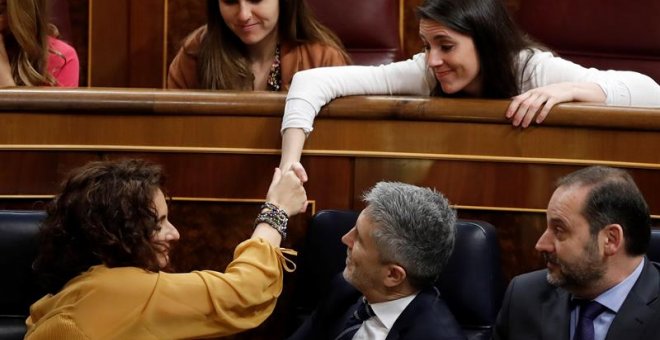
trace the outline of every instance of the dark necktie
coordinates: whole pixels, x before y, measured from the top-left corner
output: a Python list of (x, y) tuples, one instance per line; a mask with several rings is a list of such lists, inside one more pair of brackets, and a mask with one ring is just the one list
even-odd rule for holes
[(361, 326), (363, 322), (375, 315), (373, 311), (369, 305), (364, 297), (362, 297), (357, 307), (357, 308), (346, 322), (342, 330), (339, 334), (334, 340), (347, 340), (352, 339), (355, 334)]
[(577, 302), (580, 306), (579, 316), (573, 340), (594, 340), (595, 334), (593, 321), (603, 312), (608, 309), (606, 307), (595, 301), (585, 301)]

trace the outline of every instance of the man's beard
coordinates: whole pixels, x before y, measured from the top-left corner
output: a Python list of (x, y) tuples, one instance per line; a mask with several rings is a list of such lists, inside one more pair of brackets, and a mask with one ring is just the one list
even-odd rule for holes
[(557, 255), (544, 252), (542, 254), (546, 262), (552, 263), (558, 266), (558, 270), (554, 272), (548, 271), (547, 277), (547, 281), (554, 286), (561, 287), (568, 290), (577, 290), (588, 287), (603, 278), (605, 271), (605, 266), (599, 259), (597, 243), (594, 237), (587, 245), (584, 250), (584, 257), (572, 263), (568, 263), (558, 260)]

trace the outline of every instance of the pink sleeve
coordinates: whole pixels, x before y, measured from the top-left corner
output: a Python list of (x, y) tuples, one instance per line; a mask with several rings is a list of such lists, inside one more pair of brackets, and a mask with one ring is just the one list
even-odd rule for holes
[(57, 84), (54, 86), (63, 87), (78, 87), (79, 83), (79, 62), (77, 54), (74, 48), (62, 41), (54, 38), (50, 38), (50, 52), (48, 62), (48, 70), (56, 80)]

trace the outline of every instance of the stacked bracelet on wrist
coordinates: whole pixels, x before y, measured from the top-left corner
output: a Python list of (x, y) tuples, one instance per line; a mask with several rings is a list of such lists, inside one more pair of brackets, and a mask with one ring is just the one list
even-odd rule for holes
[(261, 223), (265, 223), (269, 225), (279, 232), (283, 240), (286, 239), (287, 233), (286, 234), (287, 228), (288, 216), (284, 210), (278, 207), (273, 204), (266, 202), (261, 207), (261, 212), (256, 218), (254, 226), (256, 226)]

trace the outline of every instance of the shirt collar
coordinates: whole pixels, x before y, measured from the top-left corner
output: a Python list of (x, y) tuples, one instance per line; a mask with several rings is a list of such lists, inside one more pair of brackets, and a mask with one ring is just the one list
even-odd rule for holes
[(596, 301), (615, 313), (617, 313), (626, 298), (641, 274), (644, 264), (646, 260), (643, 257), (642, 260), (632, 273), (621, 282), (620, 283), (604, 292), (594, 299)]
[(400, 315), (407, 306), (411, 303), (413, 299), (417, 296), (418, 292), (417, 293), (401, 298), (394, 300), (379, 303), (369, 304), (376, 315), (376, 316), (383, 324), (389, 331)]

